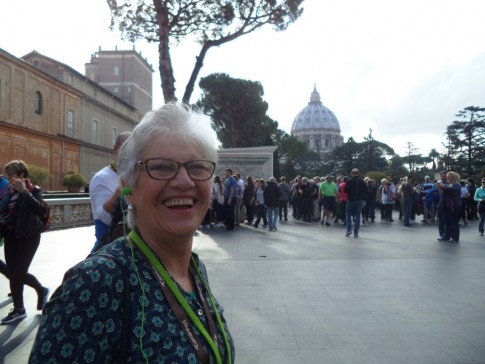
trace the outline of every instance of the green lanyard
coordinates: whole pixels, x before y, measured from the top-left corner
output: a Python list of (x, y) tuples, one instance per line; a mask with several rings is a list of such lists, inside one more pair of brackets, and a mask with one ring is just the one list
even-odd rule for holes
[[(217, 364), (222, 364), (222, 359), (214, 341), (209, 334), (197, 316), (185, 300), (174, 282), (166, 270), (137, 232), (133, 229), (129, 234), (130, 238), (141, 251), (160, 275), (183, 309), (206, 340), (211, 348), (215, 356)], [(232, 363), (231, 354), (231, 350), (225, 329), (212, 296), (205, 281), (202, 276), (199, 269), (195, 263), (193, 256), (191, 256), (193, 266), (209, 297), (217, 322), (222, 334), (226, 348), (228, 363)]]

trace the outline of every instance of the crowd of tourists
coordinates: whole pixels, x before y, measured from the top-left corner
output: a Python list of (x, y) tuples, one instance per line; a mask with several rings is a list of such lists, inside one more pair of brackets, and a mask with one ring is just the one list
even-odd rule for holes
[(454, 171), (442, 171), (436, 180), (426, 175), (423, 181), (418, 181), (411, 175), (400, 179), (396, 183), (385, 178), (378, 181), (368, 177), (361, 177), (358, 169), (353, 169), (349, 177), (341, 175), (309, 178), (301, 175), (289, 181), (283, 176), (278, 182), (274, 176), (267, 179), (249, 177), (243, 178), (229, 168), (225, 170), (225, 176), (215, 176), (213, 181), (212, 202), (200, 228), (205, 229), (213, 227), (233, 230), (235, 226), (245, 224), (258, 228), (261, 223), (271, 231), (277, 231), (277, 222), (287, 222), (289, 216), (298, 221), (316, 223), (326, 227), (336, 224), (341, 224), (347, 227), (346, 236), (358, 236), (360, 224), (374, 223), (378, 217), (383, 222), (393, 223), (396, 219), (401, 220), (405, 227), (411, 227), (420, 223), (437, 225), (439, 233), (438, 240), (459, 243), (459, 224), (467, 225), (470, 220), (479, 220), (479, 232), (483, 237), (484, 231), (485, 207), (485, 178), (481, 178), (481, 186), (477, 186), (472, 178), (463, 179)]

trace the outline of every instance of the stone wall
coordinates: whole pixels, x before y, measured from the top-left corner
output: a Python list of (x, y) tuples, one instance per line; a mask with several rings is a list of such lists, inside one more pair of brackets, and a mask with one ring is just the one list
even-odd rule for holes
[(93, 219), (90, 201), (90, 197), (83, 197), (81, 198), (71, 198), (73, 199), (61, 198), (47, 199), (46, 201), (50, 208), (52, 220), (51, 229), (62, 229), (94, 224)]
[(223, 177), (225, 168), (231, 168), (234, 174), (239, 172), (244, 180), (249, 176), (256, 178), (262, 178), (266, 180), (274, 175), (273, 172), (273, 154), (277, 147), (273, 146), (268, 146), (264, 147), (241, 148), (223, 149), (218, 150), (218, 163), (215, 174)]

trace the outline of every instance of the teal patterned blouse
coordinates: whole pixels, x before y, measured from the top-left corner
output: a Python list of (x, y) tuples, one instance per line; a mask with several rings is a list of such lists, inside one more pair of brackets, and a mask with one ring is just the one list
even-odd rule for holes
[[(45, 308), (28, 363), (118, 363), (122, 362), (139, 363), (199, 363), (200, 361), (163, 294), (159, 283), (139, 250), (135, 246), (132, 250), (124, 237), (108, 245), (95, 254), (68, 270), (61, 285), (54, 293)], [(208, 331), (208, 325), (197, 295), (185, 292), (179, 285), (180, 291), (194, 312), (199, 313), (199, 319)], [(234, 362), (234, 346), (223, 313), (223, 308), (214, 300), (223, 323), (230, 345), (232, 362)], [(223, 364), (227, 364), (227, 355), (221, 331), (217, 327), (219, 347)], [(209, 345), (196, 328), (195, 332), (210, 357), (210, 363), (215, 364), (216, 360)], [(206, 268), (195, 253), (195, 260), (206, 282), (208, 282)], [(145, 293), (144, 297), (136, 272), (131, 265), (132, 253)], [(125, 282), (129, 285), (129, 308), (127, 302)], [(130, 315), (130, 320), (123, 320), (125, 314)], [(210, 311), (215, 321), (212, 306)], [(141, 347), (146, 358), (142, 354)]]

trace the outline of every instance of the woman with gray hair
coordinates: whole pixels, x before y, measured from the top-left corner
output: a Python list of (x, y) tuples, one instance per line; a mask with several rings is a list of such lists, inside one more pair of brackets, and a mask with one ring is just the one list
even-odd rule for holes
[(210, 204), (212, 180), (217, 158), (214, 134), (207, 119), (191, 111), (187, 105), (171, 103), (147, 114), (122, 147), (119, 166), (120, 181), (123, 187), (121, 194), (128, 202), (128, 225), (132, 230), (66, 272), (63, 282), (46, 305), (43, 318), (30, 357), (30, 363), (61, 362), (116, 362), (173, 363), (177, 362), (234, 363), (234, 345), (223, 315), (223, 310), (214, 297), (209, 286), (206, 269), (199, 257), (192, 250), (193, 237)]

